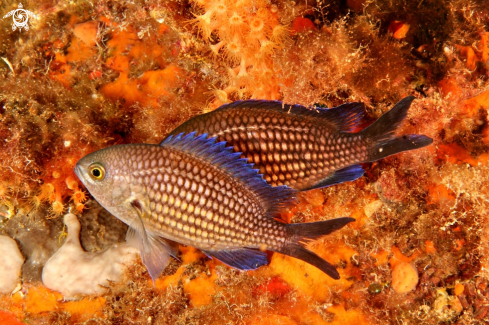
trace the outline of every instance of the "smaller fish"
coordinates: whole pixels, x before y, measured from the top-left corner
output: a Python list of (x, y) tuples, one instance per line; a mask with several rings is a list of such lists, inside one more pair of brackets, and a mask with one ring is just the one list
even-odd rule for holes
[(365, 173), (360, 164), (375, 161), (405, 151), (419, 149), (432, 143), (432, 139), (423, 135), (407, 134), (396, 137), (395, 132), (406, 118), (408, 110), (415, 97), (410, 96), (403, 99), (371, 125), (357, 133), (365, 114), (364, 105), (360, 103), (348, 103), (329, 109), (317, 108), (311, 109), (298, 105), (289, 105), (278, 101), (256, 100), (239, 101), (224, 105), (214, 111), (194, 117), (176, 128), (170, 135), (174, 136), (182, 132), (187, 133), (207, 134), (211, 137), (217, 137), (217, 141), (225, 141), (257, 168), (267, 181), (273, 186), (286, 185), (300, 191), (325, 187), (357, 179)]
[(266, 250), (274, 251), (300, 259), (316, 267), (334, 279), (339, 279), (339, 274), (333, 265), (306, 248), (306, 243), (321, 237), (341, 228), (356, 219), (346, 217), (304, 224), (286, 224), (276, 220), (278, 210), (296, 201), (296, 191), (286, 186), (271, 187), (255, 169), (230, 148), (225, 148), (225, 142), (216, 143), (214, 138), (208, 139), (206, 135), (196, 136), (191, 133), (168, 138), (160, 145), (136, 144), (113, 146), (90, 154), (77, 161), (75, 172), (94, 198), (113, 215), (129, 225), (128, 240), (137, 240), (141, 253), (142, 260), (154, 281), (166, 267), (170, 255), (176, 255), (164, 238), (200, 249), (209, 256), (215, 258), (232, 267), (242, 270), (253, 270), (268, 263)]

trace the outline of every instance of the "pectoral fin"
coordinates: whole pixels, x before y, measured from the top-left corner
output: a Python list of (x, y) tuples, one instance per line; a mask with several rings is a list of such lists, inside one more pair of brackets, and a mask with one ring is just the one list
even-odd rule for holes
[(176, 254), (175, 253), (164, 239), (158, 236), (154, 236), (149, 233), (141, 234), (141, 232), (131, 226), (128, 230), (126, 237), (128, 242), (133, 241), (137, 242), (140, 252), (142, 261), (148, 270), (153, 282), (158, 278), (169, 263), (170, 255)]
[(131, 202), (138, 216), (129, 227), (126, 237), (126, 241), (136, 243), (140, 251), (143, 264), (146, 266), (153, 282), (159, 277), (168, 264), (171, 255), (175, 256), (177, 254), (177, 250), (171, 246), (162, 238), (147, 231), (146, 230), (143, 222), (144, 210), (139, 201)]

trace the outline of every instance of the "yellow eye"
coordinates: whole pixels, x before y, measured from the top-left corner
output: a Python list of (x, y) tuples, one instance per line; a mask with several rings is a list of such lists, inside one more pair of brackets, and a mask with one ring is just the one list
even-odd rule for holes
[(104, 179), (105, 177), (105, 169), (102, 165), (98, 163), (95, 163), (89, 166), (89, 173), (91, 178), (95, 180), (100, 181)]

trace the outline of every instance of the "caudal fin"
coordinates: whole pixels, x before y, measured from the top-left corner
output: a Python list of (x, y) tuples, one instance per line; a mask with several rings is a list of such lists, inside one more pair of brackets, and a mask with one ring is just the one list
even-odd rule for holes
[(278, 252), (304, 261), (316, 267), (334, 279), (339, 279), (340, 277), (335, 267), (317, 255), (313, 252), (306, 249), (305, 246), (309, 241), (316, 239), (340, 229), (349, 223), (356, 220), (352, 218), (345, 217), (311, 223), (289, 224), (291, 236), (289, 244)]
[(422, 148), (431, 144), (433, 140), (427, 136), (410, 134), (397, 137), (394, 137), (394, 133), (399, 127), (407, 115), (408, 110), (412, 102), (416, 98), (413, 96), (408, 96), (400, 101), (389, 111), (384, 114), (376, 121), (371, 125), (360, 132), (364, 139), (369, 139), (373, 144), (369, 151), (369, 154), (366, 162), (375, 161), (400, 152)]

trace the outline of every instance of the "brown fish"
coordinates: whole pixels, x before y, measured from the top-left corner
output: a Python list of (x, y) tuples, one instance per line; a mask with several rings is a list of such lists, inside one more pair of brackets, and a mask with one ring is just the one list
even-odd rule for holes
[(305, 243), (330, 233), (353, 221), (353, 218), (341, 218), (305, 224), (285, 224), (274, 219), (278, 210), (294, 201), (296, 191), (286, 186), (271, 187), (238, 153), (232, 153), (232, 148), (225, 148), (225, 142), (216, 143), (214, 138), (208, 139), (206, 135), (196, 137), (194, 132), (186, 135), (170, 136), (160, 145), (137, 144), (113, 146), (87, 155), (76, 164), (75, 172), (95, 199), (111, 213), (130, 226), (129, 237), (138, 239), (142, 259), (154, 281), (167, 265), (170, 254), (176, 255), (162, 237), (203, 250), (207, 255), (218, 259), (230, 266), (243, 270), (251, 270), (268, 263), (265, 250), (279, 252), (302, 260), (313, 265), (335, 279), (339, 279), (339, 274), (331, 264), (305, 248)]
[(240, 101), (224, 105), (214, 111), (192, 118), (171, 132), (171, 137), (181, 133), (195, 132), (199, 134), (206, 134), (226, 142), (257, 168), (267, 181), (273, 186), (286, 185), (301, 191), (324, 187), (357, 179), (365, 173), (359, 164), (378, 160), (400, 152), (424, 147), (432, 143), (432, 139), (422, 135), (407, 134), (395, 137), (394, 133), (406, 117), (408, 109), (415, 97), (410, 96), (403, 99), (371, 125), (360, 132), (355, 132), (364, 117), (364, 106), (360, 103), (350, 103), (329, 109), (318, 108), (309, 109), (299, 105), (289, 105), (276, 101), (254, 100)]

